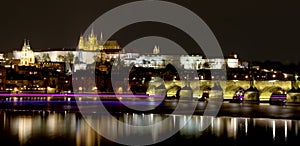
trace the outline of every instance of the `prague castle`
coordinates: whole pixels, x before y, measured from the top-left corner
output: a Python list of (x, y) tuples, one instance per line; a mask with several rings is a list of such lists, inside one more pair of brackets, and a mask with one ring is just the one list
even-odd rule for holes
[(118, 41), (113, 40), (103, 41), (103, 36), (101, 32), (100, 37), (99, 41), (97, 37), (94, 33), (93, 29), (92, 29), (90, 34), (88, 38), (86, 39), (81, 35), (79, 40), (78, 47), (79, 50), (92, 51), (101, 51), (109, 49), (120, 49), (120, 47), (117, 42)]
[(82, 35), (79, 37), (78, 48), (73, 48), (69, 49), (65, 48), (56, 49), (52, 48), (48, 49), (40, 49), (40, 51), (33, 51), (30, 46), (29, 41), (25, 39), (24, 44), (21, 50), (14, 50), (12, 59), (19, 59), (20, 61), (19, 65), (27, 66), (32, 65), (36, 62), (34, 61), (46, 62), (44, 61), (65, 62), (67, 59), (69, 63), (73, 63), (77, 60), (83, 64), (92, 64), (99, 55), (105, 60), (109, 60), (113, 58), (116, 58), (121, 49), (117, 41), (113, 40), (103, 41), (102, 33), (100, 34), (100, 38), (99, 40), (92, 30), (88, 38), (84, 38)]
[(127, 52), (124, 48), (121, 48), (116, 40), (110, 40), (104, 41), (102, 33), (100, 33), (99, 39), (92, 28), (90, 34), (86, 38), (82, 35), (79, 37), (77, 49), (64, 49), (66, 48), (58, 49), (42, 49), (39, 51), (33, 51), (31, 48), (28, 40), (25, 40), (22, 49), (13, 51), (13, 59), (19, 59), (20, 61), (19, 65), (26, 66), (30, 65), (34, 65), (35, 61), (42, 62), (48, 61), (57, 62), (67, 62), (74, 65), (74, 71), (79, 70), (85, 70), (88, 64), (92, 64), (96, 61), (108, 61), (118, 59), (120, 59), (124, 66), (129, 66), (133, 64), (136, 66), (143, 67), (164, 68), (168, 64), (172, 64), (179, 67), (190, 70), (196, 70), (205, 68), (216, 69), (220, 69), (225, 67), (225, 65), (231, 68), (237, 68), (241, 67), (241, 63), (239, 61), (237, 57), (225, 58), (213, 58), (207, 59), (202, 57), (202, 55), (176, 55), (160, 54), (160, 47), (154, 43), (153, 52), (149, 54), (144, 54), (136, 53), (131, 51)]

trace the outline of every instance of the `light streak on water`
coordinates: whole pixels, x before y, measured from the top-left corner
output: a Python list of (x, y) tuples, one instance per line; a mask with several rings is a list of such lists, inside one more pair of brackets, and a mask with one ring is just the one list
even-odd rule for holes
[(285, 120), (284, 123), (284, 128), (285, 138), (285, 142), (287, 139), (287, 120)]
[(276, 124), (274, 119), (272, 122), (273, 136), (273, 140), (275, 140), (276, 134)]
[(237, 133), (237, 118), (233, 118), (233, 129), (234, 139), (236, 139)]
[(245, 120), (245, 132), (246, 136), (248, 132), (248, 123), (246, 118)]

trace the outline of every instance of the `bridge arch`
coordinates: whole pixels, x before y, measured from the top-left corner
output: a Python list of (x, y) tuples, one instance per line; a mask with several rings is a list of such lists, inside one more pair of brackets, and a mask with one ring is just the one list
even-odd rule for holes
[(259, 95), (260, 101), (268, 101), (270, 98), (272, 94), (273, 93), (278, 90), (282, 90), (286, 91), (284, 89), (278, 86), (268, 86), (264, 88), (260, 91), (260, 97)]
[(178, 85), (175, 84), (173, 85), (168, 88), (167, 89), (167, 96), (170, 97), (174, 97), (179, 98), (179, 94), (181, 89), (182, 88)]
[(154, 85), (150, 85), (147, 90), (146, 93), (146, 94), (153, 95), (155, 94), (155, 88), (158, 86)]
[(246, 90), (245, 89), (238, 85), (234, 84), (235, 85), (226, 86), (225, 92), (224, 99), (232, 99), (236, 92), (240, 89)]

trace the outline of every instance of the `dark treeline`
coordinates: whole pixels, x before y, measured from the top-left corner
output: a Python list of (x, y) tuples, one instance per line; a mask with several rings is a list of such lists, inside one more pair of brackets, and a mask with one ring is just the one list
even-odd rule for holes
[(299, 73), (300, 71), (300, 63), (296, 64), (297, 63), (293, 63), (285, 64), (279, 61), (272, 61), (269, 60), (265, 61), (256, 61), (250, 62), (250, 66), (260, 66), (261, 69), (265, 69), (272, 70), (272, 69), (276, 71), (280, 71), (293, 74), (294, 73)]

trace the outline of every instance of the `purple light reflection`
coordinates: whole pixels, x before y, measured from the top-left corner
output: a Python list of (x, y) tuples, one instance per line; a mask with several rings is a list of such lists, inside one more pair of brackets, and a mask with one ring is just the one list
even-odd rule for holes
[(15, 97), (36, 97), (40, 96), (55, 97), (74, 97), (78, 96), (89, 97), (134, 97), (147, 98), (151, 97), (156, 98), (162, 98), (165, 96), (161, 96), (151, 95), (151, 96), (147, 94), (104, 94), (89, 94), (85, 93), (79, 94), (78, 93), (74, 94), (52, 94), (48, 93), (42, 94), (44, 93), (34, 94), (22, 94), (24, 93), (16, 94), (6, 93), (2, 93), (0, 96)]
[(161, 103), (162, 102), (154, 101), (156, 102), (152, 101), (121, 101), (123, 102), (117, 101), (98, 101), (100, 100), (94, 101), (88, 101), (88, 104), (86, 100), (81, 101), (61, 101), (57, 100), (45, 101), (38, 101), (30, 100), (20, 101), (16, 101), (10, 100), (12, 101), (4, 101), (7, 103), (59, 103), (63, 102), (74, 103), (80, 103), (82, 102), (84, 106), (86, 104), (90, 105), (91, 104), (97, 104), (101, 102), (103, 104), (118, 105), (122, 105), (122, 103), (130, 104), (135, 105), (156, 105)]
[(279, 95), (275, 96), (277, 95), (273, 95), (269, 98), (273, 98), (274, 100), (274, 98), (279, 99), (286, 99), (286, 96), (284, 95)]

